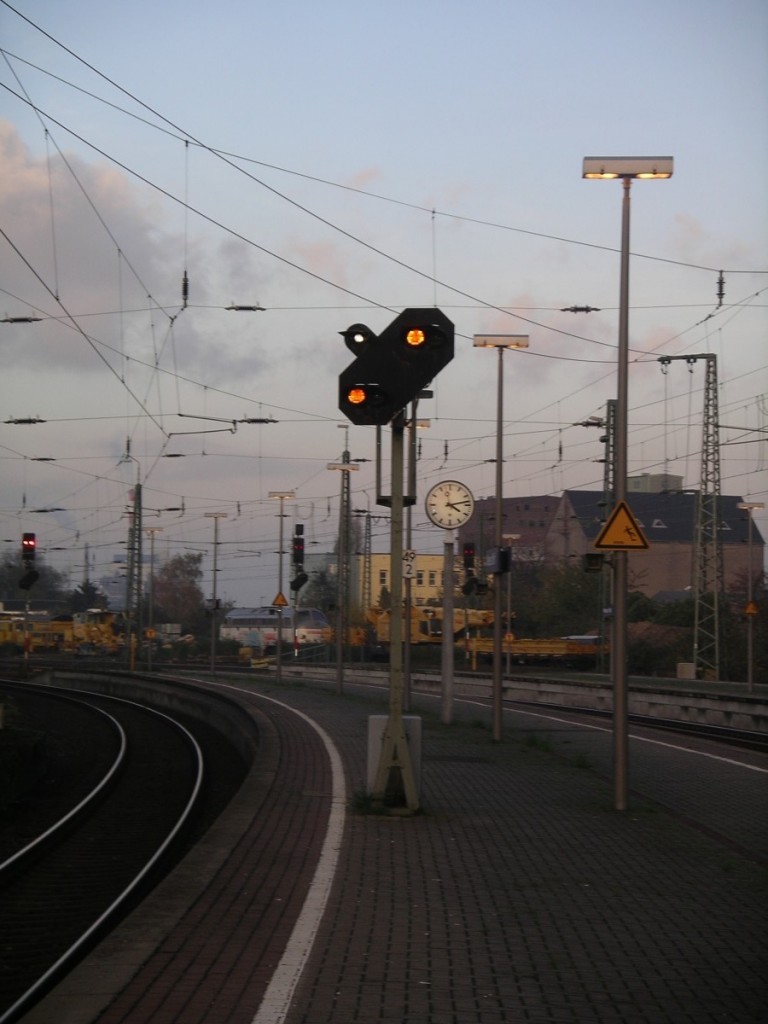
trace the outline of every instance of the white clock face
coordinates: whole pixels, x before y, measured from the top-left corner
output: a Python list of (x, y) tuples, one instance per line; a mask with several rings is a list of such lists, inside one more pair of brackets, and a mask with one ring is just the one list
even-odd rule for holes
[(444, 529), (454, 529), (462, 526), (471, 518), (474, 508), (474, 499), (472, 494), (466, 486), (459, 482), (450, 480), (439, 483), (432, 487), (427, 495), (425, 506), (427, 515), (433, 524)]

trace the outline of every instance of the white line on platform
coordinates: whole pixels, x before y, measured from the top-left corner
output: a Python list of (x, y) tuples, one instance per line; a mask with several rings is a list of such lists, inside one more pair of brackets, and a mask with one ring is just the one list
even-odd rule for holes
[(319, 724), (302, 712), (281, 701), (234, 685), (216, 684), (254, 696), (277, 705), (299, 716), (317, 732), (324, 745), (329, 758), (332, 774), (331, 805), (325, 837), (316, 869), (301, 911), (252, 1024), (284, 1024), (294, 993), (310, 955), (330, 893), (337, 868), (342, 839), (346, 810), (346, 785), (341, 757), (332, 740)]

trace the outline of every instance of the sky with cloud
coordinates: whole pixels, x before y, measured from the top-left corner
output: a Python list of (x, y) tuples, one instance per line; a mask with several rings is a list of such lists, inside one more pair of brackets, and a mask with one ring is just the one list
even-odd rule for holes
[[(419, 410), (431, 426), (421, 433), (414, 547), (436, 553), (444, 540), (423, 515), (423, 495), (438, 479), (459, 478), (481, 497), (494, 493), (496, 358), (471, 344), (475, 333), (527, 333), (531, 348), (505, 356), (504, 494), (522, 496), (602, 486), (600, 433), (574, 424), (603, 413), (616, 388), (621, 186), (580, 177), (584, 155), (674, 155), (676, 172), (669, 181), (635, 183), (632, 189), (629, 472), (679, 474), (688, 488), (699, 485), (705, 364), (675, 362), (662, 374), (658, 357), (710, 353), (717, 355), (723, 492), (768, 503), (768, 351), (768, 125), (768, 9), (758, 0), (651, 0), (640, 8), (614, 2), (398, 0), (388, 3), (243, 2), (105, 5), (94, 0), (0, 2), (0, 277), (2, 538), (13, 549), (24, 530), (34, 530), (49, 561), (79, 584), (86, 570), (97, 579), (126, 548), (129, 491), (142, 480), (145, 526), (159, 526), (158, 557), (202, 551), (206, 593), (211, 589), (212, 512), (219, 512), (219, 595), (243, 605), (269, 602), (277, 591), (277, 508), (268, 491), (292, 489), (285, 529), (304, 522), (309, 551), (331, 550), (338, 527), (339, 474), (326, 469), (347, 447), (353, 460), (374, 459), (374, 430), (350, 425), (337, 410), (337, 376), (352, 359), (338, 332), (359, 321), (380, 332), (403, 307), (438, 305), (456, 325), (456, 354)], [(388, 548), (386, 509), (376, 506), (373, 461), (361, 461), (352, 477), (353, 507), (373, 512), (376, 550)], [(231, 312), (231, 304), (263, 306), (260, 312)], [(561, 311), (570, 306), (595, 307), (589, 314)]]

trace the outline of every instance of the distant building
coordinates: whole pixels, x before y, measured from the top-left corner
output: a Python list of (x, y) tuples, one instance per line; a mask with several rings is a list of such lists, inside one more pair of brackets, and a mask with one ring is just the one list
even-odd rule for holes
[[(442, 600), (443, 586), (443, 554), (417, 554), (413, 567), (414, 573), (411, 585), (411, 597), (414, 607), (438, 603)], [(383, 590), (391, 594), (391, 569), (389, 552), (370, 554), (370, 579), (371, 607), (378, 607)], [(305, 569), (311, 579), (319, 573), (325, 573), (334, 583), (338, 576), (338, 556), (334, 553), (314, 553), (305, 557)], [(360, 554), (353, 554), (350, 559), (350, 605), (352, 609), (363, 609), (363, 581), (365, 573), (364, 556)], [(459, 585), (459, 576), (455, 573), (455, 585)]]
[[(520, 497), (507, 497), (502, 499), (502, 534), (504, 546), (511, 545), (514, 559), (520, 561), (542, 561), (546, 553), (546, 540), (559, 514), (561, 498), (551, 495)], [(485, 554), (495, 548), (496, 514), (496, 503), (494, 497), (476, 499), (474, 514), (471, 520), (459, 530), (459, 549), (467, 542), (475, 543), (478, 568), (484, 564)]]
[(627, 480), (627, 493), (653, 493), (657, 494), (671, 492), (678, 492), (683, 490), (683, 477), (666, 473), (658, 474), (644, 473), (634, 477), (630, 476)]
[[(413, 567), (413, 575), (411, 583), (411, 598), (413, 606), (421, 606), (440, 603), (442, 599), (444, 580), (444, 559), (442, 554), (417, 554)], [(377, 606), (383, 588), (391, 593), (390, 554), (386, 553), (376, 553), (371, 555), (371, 581), (372, 605)], [(363, 556), (357, 556), (361, 562)]]
[[(683, 478), (664, 474), (635, 476), (635, 487), (626, 500), (648, 543), (648, 550), (632, 550), (629, 557), (629, 588), (661, 601), (678, 600), (694, 593), (696, 566), (696, 491), (679, 489)], [(510, 547), (513, 562), (549, 563), (580, 559), (594, 551), (594, 542), (612, 510), (607, 507), (603, 491), (566, 490), (561, 496), (547, 495), (503, 498), (502, 545)], [(725, 593), (742, 597), (749, 573), (748, 514), (737, 507), (742, 498), (722, 495), (718, 504)], [(454, 589), (464, 582), (463, 548), (468, 542), (475, 545), (475, 572), (481, 577), (486, 555), (495, 548), (495, 498), (478, 498), (471, 521), (459, 529), (454, 562)], [(415, 607), (441, 603), (443, 594), (443, 554), (417, 554), (411, 588), (412, 602)], [(371, 606), (378, 606), (383, 590), (391, 594), (391, 569), (389, 552), (370, 555)], [(350, 559), (350, 610), (363, 609), (364, 556), (355, 553)], [(305, 569), (311, 578), (322, 571), (335, 585), (338, 570), (336, 553), (319, 553), (306, 556)], [(752, 546), (752, 570), (755, 578), (764, 562), (764, 540), (753, 523)]]
[[(667, 601), (671, 592), (682, 596), (692, 592), (696, 584), (696, 518), (697, 494), (694, 490), (664, 493), (639, 491), (628, 496), (627, 502), (649, 545), (648, 550), (632, 550), (629, 557), (629, 587), (653, 598), (662, 593)], [(594, 550), (594, 542), (611, 510), (606, 508), (603, 491), (564, 491), (560, 507), (546, 540), (546, 559), (578, 558)], [(743, 594), (749, 570), (749, 554), (747, 540), (748, 522), (747, 513), (737, 507), (742, 498), (735, 496), (721, 496), (718, 501), (719, 532), (723, 559), (723, 585), (726, 593)], [(753, 524), (753, 567), (763, 566), (764, 540)]]

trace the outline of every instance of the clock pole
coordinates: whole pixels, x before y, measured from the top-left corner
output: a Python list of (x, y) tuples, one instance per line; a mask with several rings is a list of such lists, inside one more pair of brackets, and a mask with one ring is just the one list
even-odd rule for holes
[(443, 617), (441, 650), (442, 658), (442, 712), (441, 719), (444, 724), (452, 724), (454, 671), (454, 635), (453, 631), (454, 607), (454, 533), (451, 529), (446, 534), (444, 545), (443, 590)]
[(442, 656), (442, 701), (441, 716), (444, 724), (451, 724), (453, 707), (454, 661), (454, 528), (466, 524), (474, 513), (474, 497), (465, 485), (458, 481), (448, 480), (434, 485), (427, 494), (425, 506), (427, 516), (433, 524), (447, 532), (443, 548), (443, 617), (441, 650)]

